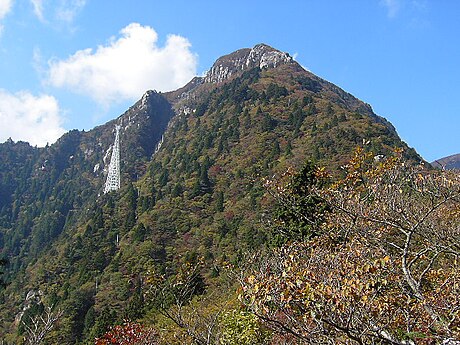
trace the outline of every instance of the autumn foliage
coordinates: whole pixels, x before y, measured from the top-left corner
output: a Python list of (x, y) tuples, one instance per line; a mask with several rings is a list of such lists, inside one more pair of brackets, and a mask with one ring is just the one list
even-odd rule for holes
[[(241, 301), (277, 334), (293, 338), (300, 344), (454, 344), (460, 339), (460, 272), (459, 268), (460, 240), (460, 177), (454, 173), (430, 170), (422, 165), (416, 165), (403, 161), (400, 152), (383, 159), (359, 149), (346, 167), (344, 177), (335, 183), (320, 187), (316, 184), (303, 189), (329, 206), (321, 225), (315, 229), (316, 236), (304, 241), (292, 240), (263, 258), (254, 256), (252, 269), (243, 273)], [(294, 189), (278, 188), (277, 197), (282, 206), (294, 199)], [(312, 219), (311, 207), (304, 209), (303, 219)], [(324, 178), (324, 170), (316, 169), (317, 178)]]
[(157, 340), (157, 336), (155, 332), (151, 329), (146, 328), (140, 324), (128, 322), (122, 325), (118, 325), (113, 327), (110, 331), (106, 332), (101, 338), (96, 339), (95, 345), (111, 345), (109, 344), (118, 345), (154, 345), (158, 344)]

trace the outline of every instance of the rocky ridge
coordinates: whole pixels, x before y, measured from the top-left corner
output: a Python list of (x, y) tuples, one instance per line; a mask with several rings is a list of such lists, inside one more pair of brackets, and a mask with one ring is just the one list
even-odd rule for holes
[(288, 54), (275, 49), (265, 44), (258, 44), (251, 49), (249, 48), (242, 49), (220, 58), (215, 62), (204, 78), (204, 82), (211, 83), (217, 83), (222, 82), (232, 77), (238, 72), (257, 67), (262, 69), (267, 68), (274, 68), (282, 64), (293, 62), (293, 58)]
[(456, 154), (438, 159), (430, 163), (433, 167), (447, 170), (460, 169), (460, 154)]

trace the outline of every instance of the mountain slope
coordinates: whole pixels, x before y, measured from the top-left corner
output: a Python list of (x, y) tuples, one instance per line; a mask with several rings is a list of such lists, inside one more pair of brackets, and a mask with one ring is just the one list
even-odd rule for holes
[(450, 170), (455, 169), (460, 169), (460, 154), (456, 154), (438, 159), (430, 163), (433, 167), (438, 168)]
[[(260, 247), (271, 236), (264, 225), (265, 215), (271, 211), (272, 201), (265, 193), (263, 179), (284, 172), (288, 166), (300, 167), (306, 159), (313, 159), (335, 171), (348, 159), (354, 147), (363, 143), (376, 154), (387, 154), (394, 146), (403, 147), (408, 158), (420, 160), (419, 156), (402, 142), (389, 122), (373, 113), (371, 107), (332, 84), (306, 71), (288, 55), (265, 45), (258, 45), (251, 49), (243, 49), (218, 59), (204, 78), (197, 77), (181, 89), (164, 94), (148, 92), (120, 118), (87, 132), (71, 131), (55, 144), (41, 150), (22, 143), (0, 144), (0, 153), (12, 156), (0, 164), (2, 203), (1, 215), (2, 253), (10, 258), (13, 280), (5, 293), (6, 307), (2, 312), (2, 330), (14, 339), (16, 331), (13, 315), (32, 313), (23, 299), (29, 291), (41, 291), (43, 302), (57, 305), (67, 311), (52, 341), (68, 344), (90, 341), (109, 325), (127, 318), (134, 319), (144, 317), (150, 306), (144, 301), (143, 280), (146, 272), (157, 272), (166, 277), (173, 275), (182, 263), (203, 262), (202, 276), (211, 289), (217, 284), (220, 267), (229, 262), (237, 264), (244, 252)], [(116, 124), (120, 124), (122, 187), (120, 191), (101, 195)], [(22, 173), (14, 178), (14, 170)], [(161, 141), (161, 148), (152, 156)]]
[[(207, 77), (193, 82), (193, 86), (179, 96), (175, 93), (165, 94), (173, 103), (177, 114), (166, 133), (162, 148), (155, 158), (147, 175), (139, 186), (141, 199), (150, 197), (154, 191), (158, 205), (147, 212), (154, 221), (151, 228), (164, 228), (164, 224), (181, 224), (180, 232), (191, 243), (174, 242), (172, 247), (188, 253), (200, 247), (201, 254), (215, 258), (235, 257), (239, 251), (257, 246), (266, 234), (260, 228), (258, 221), (265, 205), (262, 178), (284, 172), (288, 166), (300, 167), (306, 159), (313, 159), (333, 170), (339, 168), (350, 156), (353, 149), (365, 141), (376, 154), (385, 154), (395, 146), (407, 147), (400, 140), (391, 124), (374, 114), (369, 106), (331, 84), (302, 69), (298, 64), (288, 58), (277, 60), (267, 67), (265, 55), (287, 57), (273, 48), (264, 45), (255, 47), (261, 62), (253, 67), (246, 61), (254, 55), (250, 49), (239, 51), (217, 60)], [(420, 159), (412, 150), (406, 151), (414, 159)], [(176, 210), (177, 216), (172, 212), (165, 215), (165, 210)]]
[(2, 160), (0, 164), (0, 190), (2, 194), (0, 212), (3, 227), (1, 247), (3, 253), (8, 255), (12, 264), (18, 268), (24, 258), (38, 255), (42, 248), (47, 246), (63, 231), (65, 223), (71, 219), (87, 200), (96, 198), (101, 193), (110, 156), (110, 149), (114, 139), (114, 129), (115, 123), (121, 124), (124, 135), (122, 151), (123, 180), (132, 180), (144, 173), (146, 163), (150, 158), (164, 131), (173, 113), (169, 103), (159, 94), (148, 92), (143, 98), (124, 114), (117, 119), (88, 132), (70, 131), (51, 146), (41, 149), (34, 148), (24, 143), (7, 142), (0, 145)]

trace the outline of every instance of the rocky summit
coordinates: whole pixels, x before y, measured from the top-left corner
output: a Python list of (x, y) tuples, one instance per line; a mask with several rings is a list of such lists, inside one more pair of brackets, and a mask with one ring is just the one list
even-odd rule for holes
[(206, 74), (204, 81), (207, 82), (222, 82), (234, 76), (239, 72), (255, 68), (275, 68), (280, 65), (293, 62), (293, 58), (289, 56), (289, 54), (279, 51), (265, 44), (258, 44), (251, 49), (247, 48), (239, 50), (228, 55), (222, 57), (217, 60)]

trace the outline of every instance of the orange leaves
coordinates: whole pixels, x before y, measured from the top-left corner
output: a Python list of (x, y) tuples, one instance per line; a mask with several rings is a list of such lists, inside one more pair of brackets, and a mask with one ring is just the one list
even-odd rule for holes
[(139, 324), (126, 322), (125, 324), (112, 327), (113, 328), (102, 336), (103, 337), (95, 339), (95, 345), (111, 345), (109, 344), (118, 345), (154, 345), (158, 343), (156, 340), (157, 336), (155, 332), (151, 329), (148, 329)]

